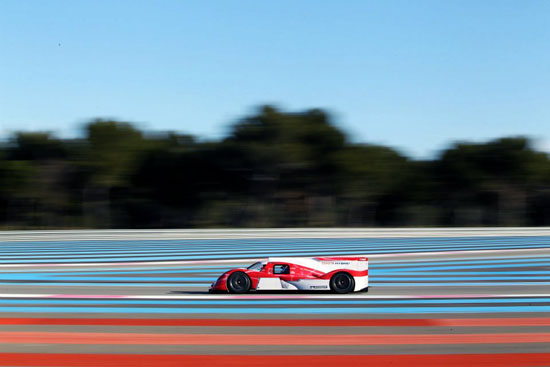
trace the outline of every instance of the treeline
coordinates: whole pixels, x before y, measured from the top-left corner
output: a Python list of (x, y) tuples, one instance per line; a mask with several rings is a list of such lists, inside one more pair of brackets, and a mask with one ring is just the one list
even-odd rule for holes
[(86, 125), (84, 137), (79, 139), (60, 139), (49, 133), (17, 133), (0, 147), (0, 228), (128, 228), (360, 226), (531, 226), (550, 225), (550, 161), (548, 155), (535, 150), (528, 139), (520, 137), (504, 138), (481, 144), (459, 143), (442, 152), (437, 159), (426, 161), (411, 160), (390, 147), (353, 143), (330, 121), (330, 117), (321, 109), (289, 114), (268, 106), (233, 125), (227, 137), (218, 141), (202, 141), (192, 136), (175, 133), (144, 133), (128, 123), (97, 120)]

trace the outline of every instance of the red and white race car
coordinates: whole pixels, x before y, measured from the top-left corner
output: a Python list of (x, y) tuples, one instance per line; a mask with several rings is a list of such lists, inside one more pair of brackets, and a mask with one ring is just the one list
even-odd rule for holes
[(294, 257), (274, 257), (262, 262), (257, 262), (246, 268), (233, 269), (224, 273), (211, 285), (210, 292), (220, 292), (243, 293), (253, 290), (259, 291), (274, 290), (330, 290), (337, 293), (343, 293), (363, 291), (368, 291), (368, 259), (364, 257), (316, 257), (312, 258)]

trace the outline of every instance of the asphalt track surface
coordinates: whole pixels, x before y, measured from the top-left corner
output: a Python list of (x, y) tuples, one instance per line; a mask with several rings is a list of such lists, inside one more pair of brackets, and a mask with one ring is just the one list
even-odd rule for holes
[[(479, 237), (351, 238), (273, 238), (169, 240), (119, 240), (1, 241), (0, 250), (0, 366), (184, 366), (188, 365), (261, 366), (330, 366), (347, 364), (377, 366), (550, 366), (550, 236), (487, 236)], [(315, 256), (320, 255), (369, 255), (370, 292), (345, 295), (321, 293), (253, 293), (245, 295), (207, 294), (208, 286), (221, 272), (270, 256)]]

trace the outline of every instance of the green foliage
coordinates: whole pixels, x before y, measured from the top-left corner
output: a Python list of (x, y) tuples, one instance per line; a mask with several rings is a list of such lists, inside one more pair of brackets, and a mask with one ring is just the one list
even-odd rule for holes
[(36, 170), (32, 162), (0, 159), (0, 223), (12, 224), (22, 220), (26, 220), (27, 213), (18, 209), (27, 207), (33, 195), (32, 186), (32, 180), (36, 173)]
[(341, 180), (344, 186), (344, 193), (353, 197), (360, 198), (371, 198), (383, 195), (396, 189), (404, 183), (405, 178), (408, 174), (409, 170), (409, 164), (408, 160), (397, 152), (388, 147), (369, 145), (352, 145), (341, 150), (338, 156), (339, 167), (341, 168), (342, 176)]
[(316, 109), (297, 113), (288, 113), (266, 105), (255, 113), (236, 122), (226, 137), (219, 141), (203, 142), (192, 136), (177, 133), (145, 134), (129, 123), (103, 120), (92, 121), (85, 127), (83, 138), (61, 140), (47, 132), (17, 133), (0, 148), (0, 225), (4, 227), (63, 228), (88, 227), (106, 228), (227, 227), (358, 226), (523, 225), (550, 225), (550, 161), (547, 154), (535, 150), (528, 139), (521, 137), (502, 138), (484, 143), (460, 142), (443, 151), (439, 158), (429, 161), (413, 161), (390, 147), (365, 144), (352, 144), (324, 111)]
[(128, 123), (109, 121), (97, 120), (86, 126), (87, 156), (87, 161), (91, 166), (94, 173), (93, 179), (96, 184), (106, 186), (113, 186), (122, 183), (129, 173), (133, 170), (137, 158), (140, 152), (145, 149), (144, 139), (141, 132), (137, 130)]
[(57, 139), (47, 132), (18, 132), (14, 137), (9, 145), (11, 149), (8, 149), (8, 155), (9, 159), (13, 160), (36, 161), (41, 160), (62, 159), (66, 157), (67, 153), (63, 141)]

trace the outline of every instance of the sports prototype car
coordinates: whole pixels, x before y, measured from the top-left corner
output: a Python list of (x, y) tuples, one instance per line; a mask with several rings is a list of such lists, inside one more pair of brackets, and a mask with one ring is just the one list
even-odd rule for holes
[(362, 291), (368, 291), (368, 259), (364, 257), (316, 257), (312, 258), (294, 257), (269, 258), (265, 261), (255, 263), (246, 268), (239, 268), (230, 270), (224, 273), (211, 285), (210, 292), (246, 293), (252, 290), (256, 291), (277, 290), (329, 290), (336, 293), (344, 293)]

